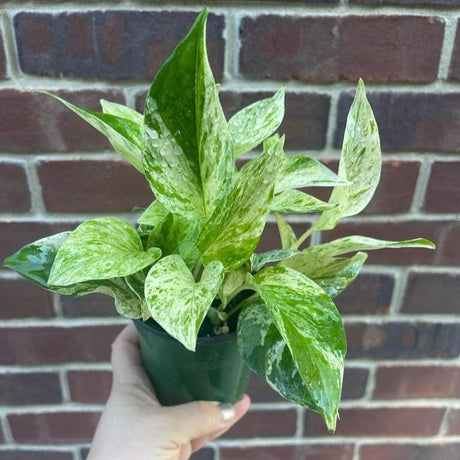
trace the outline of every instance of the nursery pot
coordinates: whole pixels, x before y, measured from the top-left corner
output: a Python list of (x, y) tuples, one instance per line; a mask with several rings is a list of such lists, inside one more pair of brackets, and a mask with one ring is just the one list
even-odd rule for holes
[(140, 347), (144, 367), (154, 386), (158, 400), (163, 406), (175, 405), (198, 400), (207, 400), (234, 403), (244, 394), (248, 384), (250, 371), (241, 357), (237, 346), (236, 333), (231, 333), (207, 337), (198, 337), (197, 344), (195, 352), (187, 350), (182, 344), (165, 332), (151, 320), (144, 323), (142, 320), (133, 320), (140, 335)]

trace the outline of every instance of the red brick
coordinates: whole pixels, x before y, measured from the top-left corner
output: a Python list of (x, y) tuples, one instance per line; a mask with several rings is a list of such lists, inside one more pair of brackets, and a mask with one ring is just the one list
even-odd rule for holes
[(31, 450), (20, 448), (21, 449), (9, 450), (0, 450), (0, 456), (1, 460), (74, 460), (73, 452), (69, 451), (68, 452), (60, 451), (39, 451), (35, 449)]
[(436, 366), (382, 366), (377, 369), (376, 378), (376, 386), (373, 394), (374, 399), (402, 399), (425, 398), (460, 398), (460, 367), (442, 366)]
[(21, 165), (13, 163), (0, 163), (0, 212), (8, 212), (10, 213), (25, 212), (29, 211), (31, 206), (30, 193), (26, 175), (24, 168)]
[(361, 275), (342, 293), (334, 300), (341, 314), (384, 314), (388, 313), (393, 293), (394, 285), (394, 277), (387, 275), (375, 275), (366, 273)]
[[(269, 221), (266, 225), (258, 246), (255, 252), (262, 252), (267, 251), (273, 249), (281, 248), (281, 244), (277, 224)], [(305, 223), (289, 223), (298, 237), (309, 228), (309, 224)], [(308, 239), (307, 242), (308, 245)]]
[(388, 444), (372, 445), (362, 445), (360, 452), (360, 459), (363, 460), (414, 460), (455, 460), (460, 450), (460, 443), (431, 444), (400, 444), (392, 445)]
[(5, 442), (5, 440), (3, 431), (3, 427), (0, 423), (0, 444), (6, 443)]
[[(339, 410), (340, 420), (337, 425), (335, 436), (371, 437), (423, 437), (436, 435), (439, 430), (445, 409), (441, 408), (402, 407), (398, 408), (348, 408)], [(305, 435), (310, 436), (325, 436), (329, 434), (322, 418), (317, 414), (310, 411), (305, 411)]]
[(36, 286), (27, 280), (17, 279), (7, 279), (0, 279), (0, 297), (2, 301), (0, 305), (0, 319), (36, 317), (43, 318), (54, 316), (53, 301), (53, 294)]
[(7, 78), (7, 63), (4, 48), (3, 35), (1, 29), (0, 31), (0, 79), (4, 79)]
[(356, 368), (352, 368), (346, 367), (344, 373), (342, 396), (342, 400), (358, 399), (364, 396), (366, 389), (368, 378), (369, 371), (366, 369)]
[[(451, 59), (449, 77), (453, 80), (460, 80), (460, 23), (457, 23), (457, 28), (453, 53)], [(460, 5), (460, 0), (452, 0), (458, 5)]]
[(91, 441), (100, 416), (100, 412), (72, 412), (64, 412), (33, 414), (10, 414), (7, 418), (10, 425), (13, 437), (17, 443), (32, 444), (60, 444), (85, 443)]
[(129, 212), (136, 206), (147, 207), (154, 199), (153, 195), (144, 176), (125, 161), (85, 160), (76, 161), (66, 160), (60, 161), (46, 160), (38, 163), (38, 172), (42, 188), (46, 209), (51, 212)]
[(247, 78), (268, 78), (282, 80), (320, 81), (355, 80), (361, 77), (368, 81), (400, 81), (423, 82), (436, 80), (445, 26), (441, 19), (433, 17), (399, 16), (372, 16), (318, 17), (265, 15), (252, 18), (244, 18), (241, 25), (241, 39), (240, 72)]
[(62, 315), (69, 317), (117, 317), (118, 315), (114, 305), (114, 300), (112, 297), (100, 294), (91, 294), (79, 297), (61, 296)]
[[(163, 63), (191, 26), (197, 14), (190, 12), (106, 11), (92, 11), (94, 12), (50, 14), (20, 13), (15, 16), (15, 27), (20, 65), (25, 73), (38, 75), (92, 78), (115, 80), (151, 80)], [(222, 77), (224, 48), (223, 31), (225, 25), (223, 16), (210, 15), (207, 28), (208, 42), (208, 52), (213, 70), (219, 81)]]
[(460, 435), (460, 409), (451, 409), (448, 419), (448, 434), (453, 435)]
[[(336, 229), (323, 233), (323, 242), (350, 235), (361, 235), (386, 240), (403, 240), (421, 237), (429, 239), (437, 245), (437, 249), (411, 248), (387, 249), (368, 251), (369, 256), (366, 263), (371, 264), (406, 265), (449, 265), (445, 262), (456, 260), (453, 254), (460, 250), (459, 240), (453, 239), (450, 245), (446, 244), (449, 236), (453, 231), (460, 230), (460, 223), (455, 221), (425, 221), (421, 220), (395, 221), (388, 220), (379, 222), (343, 222)], [(456, 265), (455, 261), (450, 264)]]
[(460, 324), (433, 322), (426, 323), (422, 322), (386, 322), (377, 324), (352, 322), (346, 324), (348, 350), (347, 359), (411, 359), (434, 358), (456, 358), (460, 353)]
[(59, 374), (52, 372), (26, 372), (22, 373), (12, 373), (0, 374), (0, 405), (6, 405), (51, 404), (62, 402), (62, 395), (59, 378)]
[(108, 371), (79, 371), (75, 370), (67, 373), (71, 397), (73, 401), (86, 403), (105, 404), (110, 394), (112, 379), (112, 374)]
[(19, 222), (0, 222), (0, 262), (23, 246), (27, 244), (50, 235), (75, 228), (79, 224), (73, 223), (46, 223), (30, 221), (23, 221)]
[[(285, 114), (283, 122), (278, 131), (279, 133), (286, 134), (286, 149), (320, 149), (324, 147), (328, 121), (329, 107), (329, 96), (320, 94), (300, 93), (287, 92), (285, 98)], [(262, 92), (251, 93), (245, 92), (240, 93), (232, 92), (222, 92), (220, 95), (224, 110), (228, 119), (242, 108), (258, 100), (272, 96), (274, 93)]]
[(254, 373), (251, 373), (250, 382), (248, 387), (247, 392), (250, 396), (253, 403), (266, 402), (281, 402), (285, 401), (283, 397), (279, 395), (276, 391), (271, 388), (267, 382), (260, 377)]
[(110, 357), (111, 345), (117, 335), (121, 331), (122, 326), (111, 326), (50, 327), (16, 327), (0, 328), (0, 364), (39, 364), (65, 362), (86, 361), (96, 362), (101, 361), (108, 361)]
[(444, 265), (450, 265), (458, 267), (460, 258), (460, 225), (452, 225), (448, 227), (445, 233), (445, 237), (443, 241), (443, 250), (439, 258), (439, 264)]
[(277, 460), (281, 459), (286, 460), (353, 460), (354, 445), (348, 444), (335, 445), (333, 444), (309, 444), (307, 445), (295, 445), (256, 447), (228, 447), (220, 448), (220, 456), (221, 460)]
[[(460, 152), (460, 93), (444, 94), (389, 92), (375, 92), (368, 94), (379, 128), (382, 148), (385, 151), (409, 151)], [(347, 114), (353, 98), (350, 93), (345, 92), (340, 96), (338, 111), (338, 121), (335, 136), (335, 147), (340, 148), (343, 136)]]
[(296, 410), (282, 410), (278, 411), (272, 410), (265, 410), (263, 411), (251, 411), (247, 414), (222, 437), (228, 438), (242, 438), (265, 437), (274, 437), (291, 436), (295, 435), (297, 414)]
[(460, 182), (458, 178), (460, 177), (460, 162), (437, 162), (433, 164), (423, 206), (424, 211), (436, 213), (457, 213), (459, 210), (460, 194)]
[(460, 286), (460, 275), (456, 274), (442, 273), (422, 273), (414, 272), (409, 275), (405, 294), (402, 307), (402, 312), (411, 314), (416, 313), (451, 314), (458, 314), (459, 310)]
[[(9, 89), (0, 90), (0, 105), (2, 109), (0, 116), (0, 150), (16, 153), (60, 152), (71, 151), (87, 151), (112, 149), (106, 138), (59, 102), (45, 95)], [(80, 91), (76, 92), (58, 91), (54, 93), (81, 107), (100, 111), (99, 99), (104, 99), (124, 103), (124, 97), (118, 91)]]

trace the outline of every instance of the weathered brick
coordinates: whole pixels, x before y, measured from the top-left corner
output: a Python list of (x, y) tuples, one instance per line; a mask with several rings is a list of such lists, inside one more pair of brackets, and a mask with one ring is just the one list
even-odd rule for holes
[[(441, 408), (411, 407), (402, 407), (398, 408), (349, 408), (340, 410), (340, 420), (337, 424), (335, 436), (372, 437), (383, 437), (387, 436), (398, 437), (421, 437), (432, 436), (438, 433), (445, 409)], [(312, 411), (305, 411), (305, 430), (306, 436), (325, 436), (330, 435), (321, 417)]]
[(31, 202), (29, 188), (25, 171), (22, 165), (11, 163), (0, 163), (0, 212), (7, 212), (11, 213), (26, 212), (30, 210)]
[(445, 26), (441, 19), (433, 17), (401, 16), (367, 16), (319, 17), (263, 15), (256, 17), (247, 17), (243, 19), (240, 31), (241, 38), (240, 71), (247, 78), (269, 78), (281, 80), (322, 81), (328, 82), (342, 79), (356, 81), (360, 76), (368, 81), (400, 81), (423, 82), (436, 80)]
[(402, 305), (402, 313), (409, 313), (458, 314), (459, 310), (460, 286), (460, 275), (456, 274), (442, 273), (421, 273), (415, 272), (410, 273)]
[(51, 293), (36, 286), (29, 281), (18, 279), (0, 279), (0, 297), (2, 301), (0, 305), (0, 319), (36, 317), (43, 318), (54, 316), (53, 302), (53, 298)]
[(73, 452), (69, 451), (68, 452), (62, 451), (53, 451), (29, 450), (21, 448), (22, 449), (6, 450), (0, 450), (0, 459), (3, 460), (73, 460), (74, 458)]
[(112, 375), (110, 371), (79, 371), (75, 370), (67, 373), (71, 397), (72, 401), (87, 403), (105, 404), (110, 394), (112, 379)]
[(361, 235), (386, 240), (404, 240), (419, 237), (424, 237), (434, 242), (437, 246), (435, 250), (420, 248), (383, 249), (381, 250), (370, 251), (366, 264), (425, 265), (458, 265), (459, 258), (454, 255), (460, 253), (459, 239), (454, 239), (460, 230), (460, 223), (456, 221), (425, 221), (421, 220), (399, 221), (388, 221), (382, 222), (343, 222), (335, 230), (323, 232), (323, 242), (330, 241), (337, 238), (352, 235)]
[(394, 286), (394, 278), (389, 275), (375, 275), (366, 273), (361, 275), (342, 293), (335, 300), (337, 307), (342, 314), (384, 314), (388, 313), (391, 302)]
[[(111, 148), (105, 137), (57, 101), (46, 95), (9, 89), (0, 90), (0, 105), (3, 109), (0, 113), (0, 150), (16, 153), (27, 153), (104, 150)], [(57, 91), (55, 93), (72, 103), (84, 108), (100, 111), (99, 99), (104, 99), (124, 103), (124, 97), (118, 91)]]
[(460, 398), (460, 367), (448, 366), (434, 366), (382, 366), (377, 369), (376, 378), (376, 384), (373, 397), (376, 399), (401, 399), (424, 398)]
[(307, 445), (293, 445), (250, 447), (224, 447), (220, 449), (220, 456), (221, 460), (277, 460), (281, 459), (290, 460), (353, 460), (354, 445), (350, 444), (342, 444), (338, 445), (330, 444), (309, 444)]
[[(16, 15), (14, 20), (20, 65), (25, 73), (38, 75), (92, 78), (115, 80), (151, 80), (178, 43), (185, 35), (196, 17), (196, 13), (189, 12), (107, 11), (94, 11), (82, 13), (41, 14), (24, 12)], [(223, 31), (225, 24), (222, 16), (210, 15), (207, 30), (210, 62), (218, 80), (222, 78), (224, 48)]]
[(435, 162), (432, 167), (423, 207), (425, 211), (436, 213), (455, 213), (459, 211), (460, 193), (460, 182), (458, 179), (460, 176), (460, 162)]
[[(372, 107), (379, 127), (382, 149), (386, 151), (415, 151), (460, 152), (460, 93), (449, 94), (389, 92), (375, 92), (368, 95)], [(353, 98), (349, 92), (343, 92), (340, 97), (338, 111), (338, 121), (335, 136), (335, 147), (340, 148), (345, 127), (346, 117)]]
[(13, 437), (16, 442), (27, 444), (60, 444), (83, 443), (90, 442), (93, 436), (100, 416), (99, 412), (70, 412), (65, 412), (17, 414), (9, 414), (7, 418), (10, 425)]
[[(266, 225), (258, 246), (255, 252), (262, 252), (281, 247), (281, 244), (277, 224), (269, 221)], [(305, 223), (289, 223), (298, 237), (309, 228), (309, 225)], [(307, 242), (308, 245), (308, 239)]]
[(0, 364), (39, 364), (65, 362), (89, 361), (91, 362), (108, 361), (110, 357), (111, 345), (117, 335), (121, 331), (122, 326), (111, 326), (50, 327), (16, 327), (0, 328)]
[(460, 409), (451, 409), (448, 419), (448, 434), (453, 435), (460, 435)]
[(454, 7), (460, 5), (460, 0), (350, 0), (350, 3), (364, 4), (373, 5), (388, 5), (413, 6), (431, 6)]
[(0, 423), (0, 444), (3, 444), (5, 441), (4, 433), (3, 431), (3, 427)]
[[(329, 96), (320, 94), (300, 93), (287, 92), (285, 98), (285, 116), (278, 132), (286, 135), (286, 139), (285, 148), (294, 150), (303, 149), (320, 149), (324, 147), (328, 121), (329, 107)], [(262, 92), (253, 93), (245, 92), (240, 93), (232, 92), (222, 92), (220, 95), (224, 110), (228, 119), (245, 106), (264, 98), (271, 97), (274, 93)]]
[(100, 160), (81, 160), (77, 161), (63, 160), (56, 161), (46, 160), (38, 163), (38, 172), (42, 188), (42, 192), (46, 208), (49, 212), (125, 212), (130, 211), (136, 206), (147, 207), (154, 199), (144, 176), (126, 162), (121, 160), (110, 161)]
[[(455, 80), (460, 80), (460, 23), (457, 23), (457, 28), (453, 53), (451, 59), (449, 75), (450, 79)], [(451, 0), (458, 5), (460, 5), (460, 0)]]
[(295, 410), (282, 410), (278, 411), (270, 410), (262, 411), (251, 411), (227, 432), (222, 436), (226, 438), (242, 438), (265, 437), (271, 437), (292, 436), (295, 434), (297, 414)]
[(61, 296), (62, 314), (68, 317), (94, 317), (119, 316), (114, 305), (114, 299), (110, 296), (99, 294), (91, 294), (79, 297)]
[(346, 367), (344, 373), (343, 385), (342, 392), (342, 399), (345, 400), (354, 399), (358, 399), (364, 396), (366, 389), (369, 372), (367, 369), (357, 368), (352, 368)]
[(44, 237), (57, 233), (73, 229), (78, 224), (72, 223), (48, 223), (29, 221), (23, 221), (19, 222), (0, 222), (0, 261), (2, 261), (8, 256), (19, 249), (23, 246)]
[(437, 322), (389, 322), (374, 324), (353, 322), (346, 325), (348, 348), (347, 359), (410, 359), (433, 358), (456, 358), (460, 353), (460, 324), (456, 324)]
[(62, 394), (58, 374), (53, 372), (25, 372), (23, 373), (12, 373), (0, 374), (0, 405), (16, 405), (39, 404), (50, 404), (62, 402)]
[(215, 458), (215, 454), (213, 449), (211, 448), (205, 448), (207, 447), (203, 448), (191, 455), (190, 460), (214, 460)]
[(247, 391), (251, 398), (252, 402), (256, 403), (263, 402), (281, 402), (286, 400), (281, 396), (274, 390), (260, 377), (254, 373), (251, 373), (250, 382)]
[(460, 443), (426, 444), (398, 444), (393, 445), (389, 444), (371, 445), (362, 445), (360, 452), (360, 460), (399, 460), (403, 459), (412, 460), (453, 460), (457, 458), (460, 450)]
[(7, 63), (5, 54), (3, 38), (3, 34), (1, 30), (0, 31), (0, 79), (4, 79), (7, 78)]

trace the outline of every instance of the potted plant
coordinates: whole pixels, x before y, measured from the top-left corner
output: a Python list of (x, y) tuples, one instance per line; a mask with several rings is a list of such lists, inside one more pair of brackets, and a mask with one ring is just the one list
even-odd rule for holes
[[(107, 137), (115, 149), (145, 177), (156, 198), (140, 217), (136, 228), (120, 218), (105, 217), (88, 220), (71, 232), (63, 232), (27, 245), (5, 260), (5, 265), (44, 288), (64, 295), (79, 296), (97, 291), (114, 297), (116, 309), (122, 316), (134, 319), (141, 336), (141, 350), (146, 368), (164, 404), (173, 404), (194, 398), (233, 401), (244, 392), (250, 367), (285, 398), (321, 413), (330, 431), (335, 429), (341, 392), (346, 343), (342, 320), (332, 299), (345, 289), (356, 277), (367, 256), (365, 251), (383, 248), (415, 247), (434, 248), (425, 238), (398, 242), (377, 240), (363, 236), (352, 236), (300, 249), (312, 231), (333, 229), (342, 217), (356, 215), (369, 203), (380, 177), (381, 161), (378, 129), (361, 80), (347, 119), (338, 175), (310, 157), (284, 155), (284, 138), (275, 134), (284, 115), (284, 93), (281, 88), (273, 97), (251, 104), (226, 121), (206, 54), (205, 33), (208, 12), (206, 8), (158, 73), (149, 90), (143, 115), (128, 107), (102, 100), (102, 113), (85, 110), (54, 96)], [(283, 248), (262, 253), (254, 253), (270, 212), (275, 213)], [(282, 215), (292, 213), (320, 213), (317, 221), (298, 238)], [(329, 202), (324, 202), (298, 189), (313, 187), (334, 187)], [(263, 143), (263, 151), (238, 169), (235, 160)]]

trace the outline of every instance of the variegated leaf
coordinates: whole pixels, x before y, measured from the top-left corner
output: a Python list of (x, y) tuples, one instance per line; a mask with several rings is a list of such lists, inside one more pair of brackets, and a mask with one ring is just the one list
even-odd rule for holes
[(226, 273), (224, 280), (219, 290), (219, 296), (223, 306), (225, 307), (234, 296), (238, 293), (240, 289), (243, 285), (245, 281), (248, 271), (243, 267), (236, 270)]
[(104, 113), (115, 116), (120, 118), (124, 118), (136, 123), (141, 127), (139, 129), (140, 131), (144, 121), (144, 116), (135, 110), (121, 104), (116, 103), (101, 99), (100, 102)]
[(380, 180), (381, 162), (380, 140), (376, 121), (366, 95), (363, 81), (360, 78), (354, 100), (349, 112), (346, 125), (338, 174), (344, 180), (350, 181), (351, 185), (334, 187), (329, 202), (338, 206), (330, 210), (325, 211), (316, 225), (317, 229), (327, 230), (334, 228), (342, 217), (355, 215), (365, 208), (371, 199)]
[[(289, 268), (278, 266), (272, 266), (263, 269), (254, 276), (254, 285), (264, 302), (283, 340), (286, 344), (302, 380), (307, 388), (308, 396), (307, 407), (312, 407), (323, 415), (329, 429), (334, 431), (338, 412), (338, 406), (340, 401), (346, 345), (345, 333), (340, 315), (331, 299), (322, 288), (302, 274)], [(271, 362), (272, 367), (280, 363)]]
[(257, 245), (265, 225), (269, 213), (271, 201), (273, 197), (273, 190), (284, 139), (283, 137), (270, 149), (263, 153), (246, 168), (241, 173), (233, 189), (225, 200), (223, 200), (212, 216), (206, 223), (199, 237), (197, 245), (203, 255), (204, 263), (214, 260), (220, 260), (227, 271), (237, 269), (248, 260)]
[(59, 101), (108, 138), (108, 139), (116, 151), (133, 165), (139, 172), (144, 173), (142, 161), (142, 125), (129, 119), (116, 116), (110, 114), (97, 112), (80, 108), (55, 95), (44, 91), (39, 92), (51, 96)]
[(151, 248), (146, 251), (143, 250), (142, 243), (139, 236), (129, 223), (120, 219), (112, 217), (105, 217), (86, 221), (70, 234), (59, 250), (52, 266), (48, 282), (51, 286), (65, 286), (85, 281), (107, 279), (126, 276), (136, 272), (154, 263), (161, 255), (161, 250), (157, 248)]
[(261, 269), (264, 265), (269, 263), (278, 262), (299, 253), (299, 251), (294, 249), (277, 249), (269, 251), (263, 253), (255, 254), (251, 255), (251, 271), (255, 272)]
[(201, 280), (197, 283), (188, 267), (179, 255), (170, 255), (161, 259), (150, 269), (145, 282), (145, 297), (149, 311), (153, 319), (188, 349), (194, 352), (199, 329), (213, 300), (216, 295), (224, 277), (223, 267), (220, 262), (214, 261), (208, 264), (204, 269)]
[(434, 243), (422, 238), (409, 240), (397, 241), (390, 241), (380, 240), (362, 236), (349, 236), (323, 244), (309, 247), (305, 249), (301, 253), (281, 262), (281, 265), (292, 268), (302, 273), (312, 274), (324, 264), (324, 262), (333, 257), (352, 252), (359, 251), (377, 250), (387, 248), (419, 248), (434, 249)]
[(272, 202), (271, 209), (272, 211), (280, 213), (313, 213), (320, 212), (335, 206), (335, 205), (324, 202), (312, 196), (297, 190), (287, 190), (275, 196)]
[(234, 146), (235, 158), (239, 157), (257, 146), (274, 132), (280, 125), (284, 116), (284, 89), (280, 89), (273, 97), (258, 101), (246, 107), (237, 113), (230, 119), (228, 124)]
[(226, 196), (234, 182), (234, 157), (232, 141), (219, 99), (216, 85), (208, 61), (205, 43), (205, 31), (208, 12), (206, 8), (198, 17), (191, 30), (159, 71), (151, 87), (146, 100), (144, 134), (143, 138), (144, 166), (148, 180), (155, 195), (170, 212), (192, 218), (210, 216), (222, 197)]
[(279, 213), (275, 213), (282, 246), (283, 249), (290, 249), (294, 248), (297, 241), (297, 238), (292, 228)]
[(350, 183), (346, 180), (340, 177), (318, 161), (306, 156), (299, 155), (285, 158), (282, 164), (281, 170), (278, 176), (275, 191), (277, 193), (287, 190), (298, 188), (310, 187), (314, 186), (319, 187), (329, 187), (339, 185), (346, 185)]
[(149, 206), (143, 213), (139, 218), (137, 222), (141, 225), (145, 225), (154, 227), (164, 220), (169, 213), (169, 212), (158, 200), (154, 200)]

